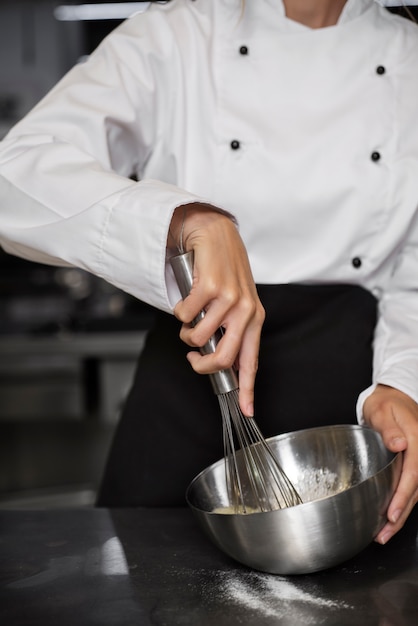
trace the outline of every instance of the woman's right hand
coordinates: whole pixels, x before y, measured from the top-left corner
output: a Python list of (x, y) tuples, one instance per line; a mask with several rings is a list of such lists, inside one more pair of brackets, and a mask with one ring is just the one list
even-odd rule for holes
[[(200, 204), (192, 204), (176, 209), (171, 224), (170, 231), (177, 243), (182, 239), (184, 251), (194, 251), (193, 285), (188, 297), (175, 305), (174, 314), (183, 324), (180, 334), (181, 339), (191, 347), (202, 347), (220, 326), (225, 331), (214, 353), (203, 355), (194, 350), (186, 356), (196, 373), (209, 374), (235, 365), (239, 376), (239, 401), (242, 412), (249, 417), (253, 415), (255, 377), (257, 372), (260, 335), (265, 316), (263, 307), (259, 299), (252, 275), (246, 250), (237, 228), (231, 218), (208, 205)], [(201, 310), (205, 310), (205, 316), (194, 328), (190, 324)]]

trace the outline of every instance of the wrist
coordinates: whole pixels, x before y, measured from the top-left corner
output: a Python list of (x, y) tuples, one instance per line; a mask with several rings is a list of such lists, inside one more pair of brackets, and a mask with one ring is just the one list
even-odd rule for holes
[(236, 226), (236, 220), (232, 215), (223, 210), (205, 203), (191, 203), (177, 207), (174, 211), (170, 225), (167, 243), (167, 247), (172, 249), (174, 248), (181, 253), (193, 249), (193, 236), (197, 234), (201, 228), (207, 229), (221, 220), (231, 222)]

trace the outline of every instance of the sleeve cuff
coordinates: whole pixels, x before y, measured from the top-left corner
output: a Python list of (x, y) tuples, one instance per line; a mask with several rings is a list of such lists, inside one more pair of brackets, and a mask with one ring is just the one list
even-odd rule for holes
[(369, 396), (373, 393), (377, 386), (377, 382), (366, 389), (362, 392), (360, 394), (357, 401), (356, 408), (357, 420), (360, 426), (366, 426), (364, 419), (363, 410), (364, 403)]

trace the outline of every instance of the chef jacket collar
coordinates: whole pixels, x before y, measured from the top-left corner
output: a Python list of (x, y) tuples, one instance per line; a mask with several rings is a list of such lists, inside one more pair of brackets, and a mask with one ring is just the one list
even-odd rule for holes
[[(339, 19), (338, 24), (341, 24), (350, 21), (363, 13), (369, 9), (377, 0), (347, 0)], [(281, 14), (285, 17), (285, 9), (284, 5), (283, 0), (271, 0), (275, 6), (277, 6)], [(297, 27), (304, 29), (309, 28), (301, 24), (295, 23)]]

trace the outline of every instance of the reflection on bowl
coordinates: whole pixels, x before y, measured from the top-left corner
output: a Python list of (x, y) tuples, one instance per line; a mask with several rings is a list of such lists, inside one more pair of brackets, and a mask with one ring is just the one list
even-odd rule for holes
[[(219, 461), (202, 471), (189, 485), (186, 495), (188, 503), (202, 527), (216, 545), (234, 559), (254, 569), (276, 574), (306, 574), (334, 566), (354, 556), (370, 543), (385, 523), (387, 507), (399, 481), (402, 463), (402, 454), (395, 455), (386, 449), (379, 434), (370, 429), (355, 425), (336, 425), (303, 430), (272, 437), (268, 441), (279, 462), (302, 497), (303, 504), (275, 511), (241, 514), (225, 511), (229, 506), (225, 479), (224, 460)], [(238, 452), (238, 463), (242, 463), (242, 455)]]

